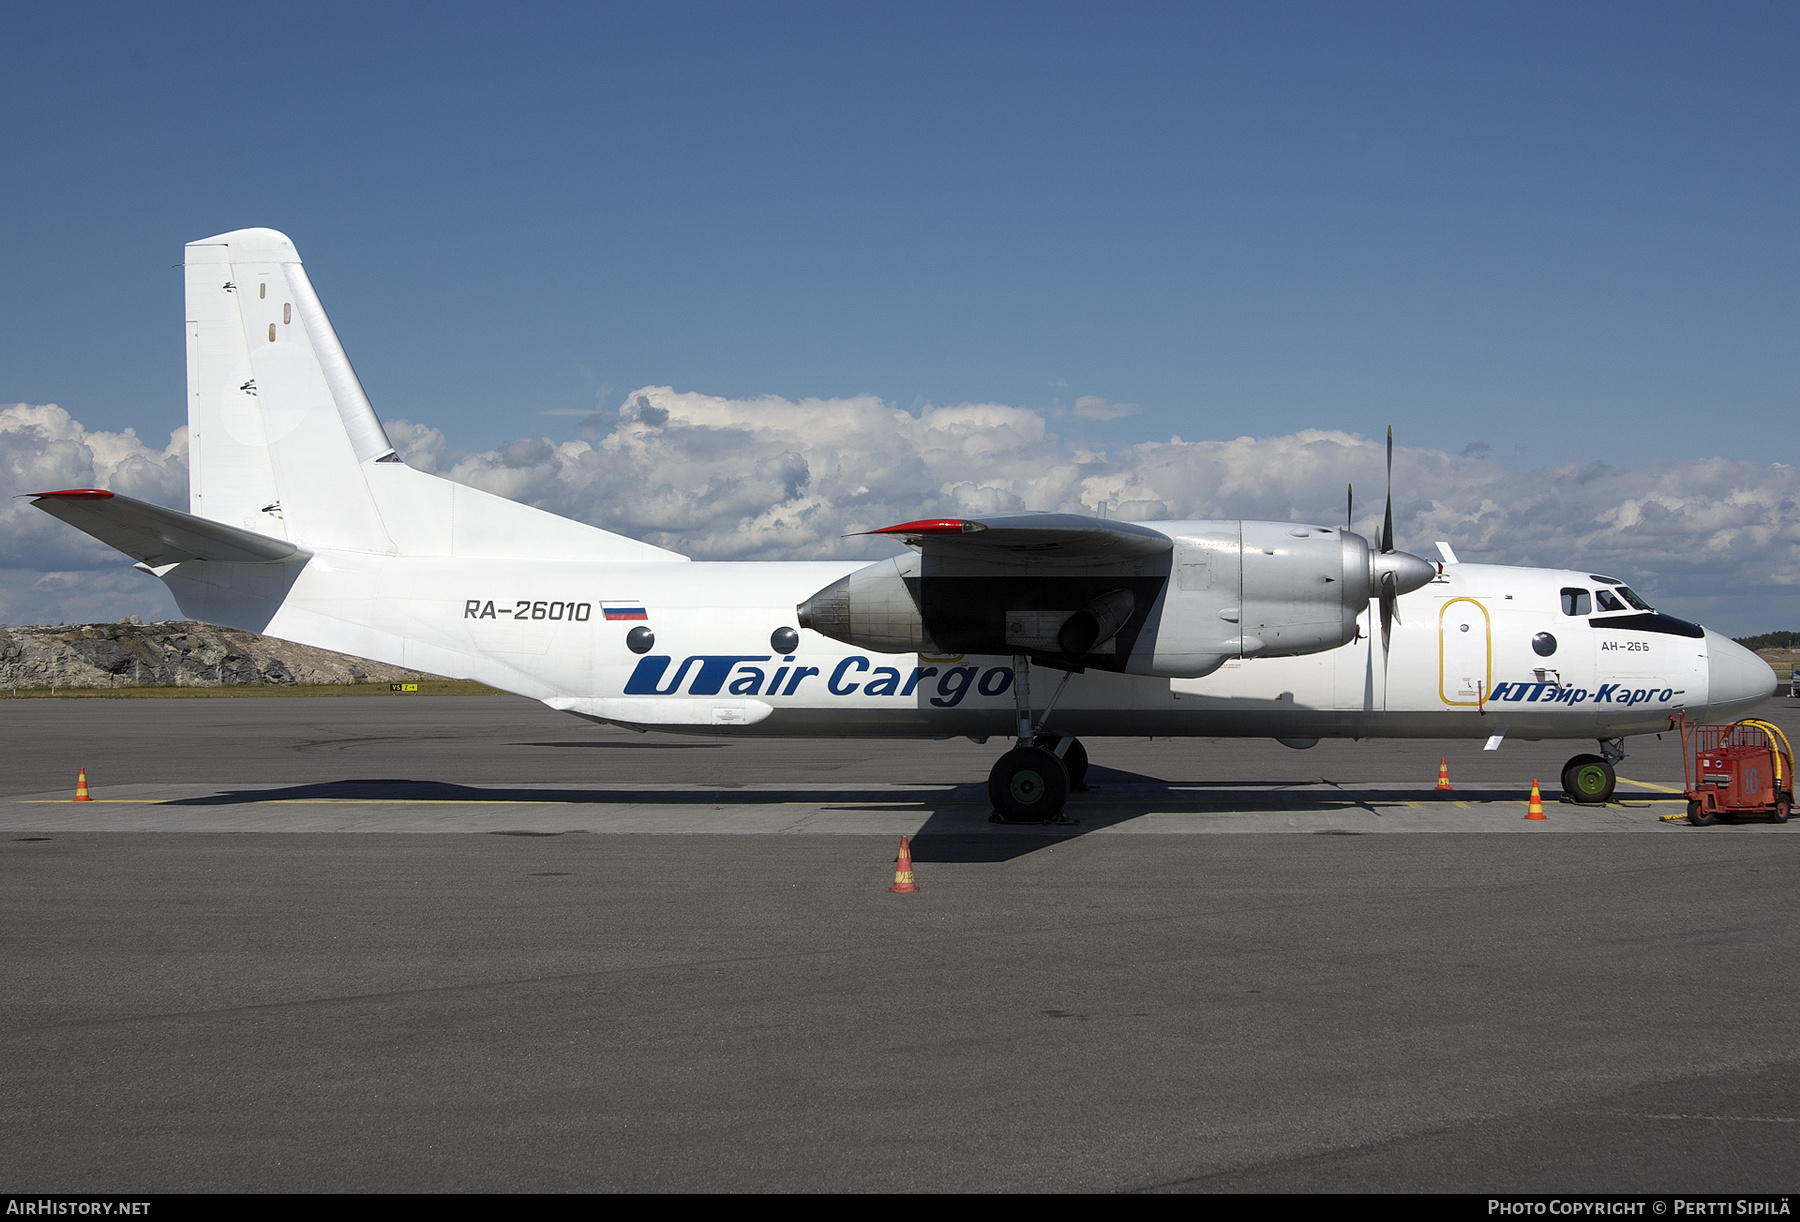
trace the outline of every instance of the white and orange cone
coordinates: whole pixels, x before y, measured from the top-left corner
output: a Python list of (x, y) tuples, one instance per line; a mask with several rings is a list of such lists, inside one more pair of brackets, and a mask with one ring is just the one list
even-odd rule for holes
[(894, 883), (889, 890), (893, 893), (917, 893), (920, 889), (914, 880), (908, 837), (903, 835), (897, 859)]

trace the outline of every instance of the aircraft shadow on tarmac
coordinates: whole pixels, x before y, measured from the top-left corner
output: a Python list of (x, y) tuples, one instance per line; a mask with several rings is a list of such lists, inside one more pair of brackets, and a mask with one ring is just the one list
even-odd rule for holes
[(911, 843), (914, 859), (929, 862), (998, 862), (1023, 856), (1049, 845), (1159, 812), (1185, 814), (1365, 812), (1379, 816), (1382, 807), (1520, 801), (1516, 789), (1461, 788), (1448, 795), (1420, 789), (1342, 788), (1316, 777), (1281, 780), (1214, 779), (1174, 781), (1094, 766), (1087, 791), (1071, 795), (1063, 822), (1051, 825), (1005, 825), (990, 823), (986, 784), (892, 784), (882, 789), (810, 786), (804, 789), (746, 788), (726, 784), (674, 785), (662, 788), (490, 787), (401, 778), (352, 779), (268, 788), (238, 789), (166, 801), (167, 806), (218, 806), (286, 802), (502, 804), (752, 807), (797, 802), (836, 812), (888, 813), (911, 809), (927, 815)]

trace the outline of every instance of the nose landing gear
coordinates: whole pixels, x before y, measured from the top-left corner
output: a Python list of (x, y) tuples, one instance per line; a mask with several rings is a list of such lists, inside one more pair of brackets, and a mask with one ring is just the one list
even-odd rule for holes
[(1616, 764), (1625, 757), (1622, 739), (1600, 740), (1602, 755), (1582, 754), (1572, 757), (1563, 767), (1561, 776), (1563, 790), (1577, 804), (1604, 804), (1612, 799), (1616, 785)]

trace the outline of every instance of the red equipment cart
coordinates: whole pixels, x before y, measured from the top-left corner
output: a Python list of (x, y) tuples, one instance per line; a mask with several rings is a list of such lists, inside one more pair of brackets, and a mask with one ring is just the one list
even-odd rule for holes
[(1793, 799), (1793, 766), (1791, 749), (1781, 730), (1770, 722), (1750, 720), (1724, 725), (1690, 725), (1681, 720), (1688, 819), (1698, 827), (1747, 815), (1770, 815), (1776, 823), (1788, 821)]

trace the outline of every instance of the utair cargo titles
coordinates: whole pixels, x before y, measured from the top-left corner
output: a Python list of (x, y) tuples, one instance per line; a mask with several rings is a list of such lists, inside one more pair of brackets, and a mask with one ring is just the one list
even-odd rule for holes
[(417, 471), (397, 456), (291, 243), (272, 229), (242, 229), (189, 243), (185, 257), (190, 485), (185, 513), (100, 489), (44, 490), (33, 505), (120, 550), (167, 586), (187, 617), (515, 691), (582, 719), (647, 731), (737, 737), (1005, 738), (987, 790), (1002, 819), (1053, 822), (1088, 765), (1084, 740), (1111, 736), (1270, 737), (1301, 750), (1324, 738), (1588, 739), (1563, 769), (1563, 788), (1578, 801), (1606, 801), (1630, 736), (1668, 730), (1674, 717), (1726, 721), (1754, 709), (1776, 686), (1767, 664), (1721, 635), (1651, 606), (1621, 578), (1595, 572), (1464, 563), (1444, 541), (1431, 559), (1397, 547), (1390, 492), (1381, 531), (1367, 539), (1347, 526), (1229, 519), (1127, 522), (1080, 514), (1027, 513), (910, 520), (869, 533), (904, 545), (903, 555), (874, 562), (704, 562)]
[[(850, 655), (840, 659), (827, 677), (819, 667), (788, 666), (796, 661), (792, 655), (781, 659), (783, 665), (769, 669), (772, 655), (689, 655), (670, 673), (673, 656), (655, 655), (641, 658), (622, 688), (626, 696), (672, 695), (713, 696), (723, 691), (733, 695), (795, 695), (807, 678), (820, 678), (827, 694), (834, 697), (911, 696), (922, 681), (938, 676), (928, 703), (941, 708), (954, 708), (972, 693), (999, 698), (1011, 690), (1015, 672), (1011, 666), (933, 665), (913, 665), (905, 676), (900, 668), (877, 664), (865, 655)], [(1594, 690), (1526, 680), (1496, 683), (1486, 702), (1544, 702), (1575, 705), (1590, 701), (1631, 706), (1646, 703), (1669, 704), (1680, 692), (1674, 688), (1633, 688), (1617, 682), (1603, 684)]]

